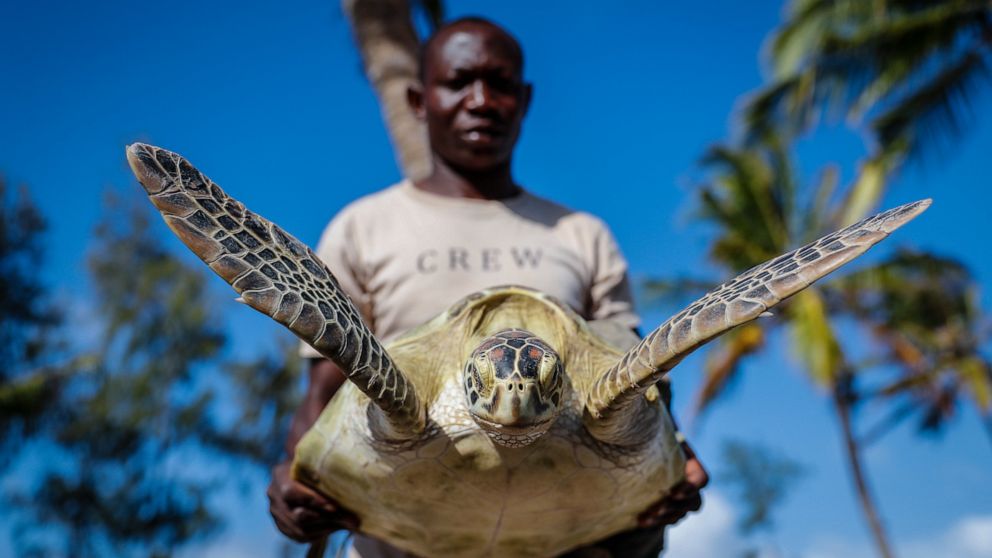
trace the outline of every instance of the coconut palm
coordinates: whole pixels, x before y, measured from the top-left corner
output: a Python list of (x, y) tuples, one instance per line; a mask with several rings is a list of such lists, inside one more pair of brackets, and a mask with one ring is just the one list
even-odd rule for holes
[(342, 0), (342, 7), (351, 24), (356, 45), (361, 55), (365, 72), (377, 96), (398, 163), (404, 176), (413, 179), (421, 178), (429, 174), (431, 167), (430, 154), (425, 127), (408, 109), (406, 93), (408, 86), (418, 79), (420, 41), (414, 25), (414, 17), (421, 11), (430, 26), (435, 27), (441, 22), (443, 11), (441, 0), (415, 0), (412, 4), (406, 0)]
[[(702, 191), (703, 216), (721, 229), (710, 256), (733, 271), (762, 261), (758, 254), (779, 249), (778, 242), (798, 245), (821, 229), (852, 223), (876, 206), (894, 172), (907, 157), (919, 157), (960, 134), (975, 88), (988, 84), (988, 67), (992, 51), (992, 5), (985, 1), (917, 1), (793, 0), (783, 24), (768, 40), (769, 81), (749, 99), (742, 110), (745, 149), (715, 148), (705, 160), (715, 177)], [(938, 430), (967, 394), (974, 398), (992, 438), (992, 368), (981, 352), (989, 337), (974, 291), (974, 282), (963, 265), (934, 255), (903, 252), (878, 265), (800, 295), (772, 324), (790, 328), (810, 378), (829, 390), (839, 421), (856, 490), (881, 555), (892, 555), (860, 459), (861, 447), (913, 414), (919, 414), (922, 429)], [(851, 127), (866, 133), (868, 150), (855, 179), (840, 196), (834, 194), (835, 174), (829, 172), (797, 203), (797, 182), (788, 162), (789, 145), (797, 135), (814, 127), (823, 116), (844, 116)], [(763, 347), (764, 334), (755, 325), (726, 339), (708, 356), (706, 379), (697, 401), (699, 410), (708, 406), (739, 373), (741, 359)], [(835, 333), (833, 321), (843, 315), (871, 332), (879, 357), (856, 363)], [(852, 410), (867, 399), (891, 402), (891, 414), (861, 439), (853, 433)], [(891, 379), (877, 387), (864, 387), (874, 371), (887, 371)]]
[(791, 0), (783, 25), (771, 35), (767, 44), (769, 83), (750, 99), (744, 111), (747, 135), (757, 139), (768, 129), (795, 134), (811, 128), (823, 115), (846, 118), (850, 126), (863, 133), (868, 142), (868, 156), (862, 163), (862, 175), (852, 194), (859, 202), (850, 206), (852, 220), (871, 209), (883, 193), (885, 181), (906, 157), (918, 157), (959, 136), (969, 123), (969, 103), (979, 88), (990, 85), (989, 65), (992, 60), (992, 5), (986, 0), (937, 0), (926, 2), (915, 0)]
[(835, 282), (828, 294), (834, 306), (848, 311), (865, 324), (884, 349), (877, 362), (865, 364), (899, 370), (894, 378), (874, 388), (868, 397), (888, 400), (893, 403), (890, 415), (863, 436), (863, 444), (872, 442), (904, 419), (916, 414), (920, 431), (935, 432), (942, 429), (965, 397), (971, 398), (983, 415), (983, 423), (992, 441), (992, 366), (981, 350), (990, 342), (989, 320), (981, 313), (976, 286), (967, 269), (959, 262), (931, 254), (902, 250), (879, 265), (854, 273)]
[[(710, 258), (730, 272), (749, 267), (767, 259), (765, 255), (803, 244), (828, 227), (840, 208), (830, 208), (835, 181), (830, 173), (824, 174), (806, 204), (798, 199), (798, 183), (785, 146), (774, 135), (768, 135), (762, 147), (738, 150), (722, 147), (712, 149), (703, 164), (714, 171), (712, 181), (701, 188), (702, 217), (719, 227), (710, 251)], [(853, 371), (830, 318), (821, 286), (801, 292), (770, 324), (788, 328), (795, 339), (793, 344), (810, 379), (818, 386), (828, 391), (839, 420), (847, 456), (859, 500), (881, 555), (892, 556), (890, 546), (872, 495), (851, 420), (851, 408), (857, 399), (853, 397)], [(718, 346), (707, 360), (703, 385), (697, 404), (701, 412), (739, 373), (742, 359), (762, 346), (763, 334), (756, 330), (762, 324), (754, 324)]]
[[(828, 393), (837, 417), (856, 493), (881, 556), (892, 554), (861, 455), (865, 439), (857, 434), (853, 414), (862, 403), (878, 400), (893, 404), (891, 418), (870, 431), (878, 433), (917, 412), (926, 426), (938, 428), (968, 393), (987, 418), (992, 407), (992, 368), (979, 351), (988, 338), (974, 294), (975, 282), (962, 264), (932, 255), (904, 251), (874, 266), (800, 293), (772, 319), (746, 325), (718, 341), (705, 360), (705, 379), (696, 400), (697, 413), (707, 409), (740, 374), (742, 360), (763, 348), (767, 328), (782, 328), (792, 335), (801, 364), (814, 385)], [(860, 200), (850, 193), (858, 188), (856, 183), (838, 192), (836, 173), (828, 169), (813, 186), (803, 187), (791, 162), (787, 144), (769, 133), (762, 143), (743, 148), (715, 147), (703, 159), (711, 179), (700, 188), (701, 218), (718, 227), (709, 256), (730, 275), (815, 238), (845, 222)], [(848, 350), (838, 332), (837, 319), (851, 320), (873, 335), (875, 358), (863, 359)]]

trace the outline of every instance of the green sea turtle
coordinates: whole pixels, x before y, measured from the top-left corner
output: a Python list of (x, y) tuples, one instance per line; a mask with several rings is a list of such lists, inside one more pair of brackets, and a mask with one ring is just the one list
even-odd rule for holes
[(129, 164), (169, 226), (195, 253), (241, 294), (240, 300), (278, 321), (341, 367), (350, 378), (297, 446), (293, 475), (357, 513), (364, 532), (421, 556), (550, 556), (636, 526), (636, 516), (683, 478), (684, 459), (671, 420), (653, 385), (690, 352), (716, 336), (752, 319), (860, 254), (930, 206), (929, 199), (904, 205), (860, 222), (747, 271), (704, 296), (625, 351), (599, 334), (571, 309), (541, 293), (520, 287), (495, 288), (465, 297), (446, 312), (384, 347), (374, 336), (329, 271), (306, 246), (230, 197), (180, 156), (153, 146), (133, 144), (126, 150)]

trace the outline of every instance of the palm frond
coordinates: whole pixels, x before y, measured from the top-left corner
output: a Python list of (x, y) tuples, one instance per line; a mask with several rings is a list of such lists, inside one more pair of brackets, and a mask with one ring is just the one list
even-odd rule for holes
[(846, 310), (871, 323), (882, 324), (887, 328), (920, 337), (947, 327), (959, 327), (972, 332), (977, 330), (977, 312), (970, 294), (973, 283), (969, 270), (959, 261), (934, 254), (901, 249), (897, 253), (877, 265), (849, 274), (832, 282), (832, 289), (844, 297), (843, 305)]
[[(795, 230), (803, 231), (803, 237), (812, 239), (817, 232), (825, 228), (825, 224), (835, 224), (831, 215), (830, 205), (839, 182), (839, 169), (834, 165), (829, 165), (821, 172), (816, 184), (813, 188), (814, 195), (810, 202), (806, 226)], [(834, 229), (840, 228), (835, 226)]]
[(761, 143), (766, 136), (772, 133), (778, 133), (788, 137), (795, 137), (814, 123), (816, 119), (814, 97), (811, 93), (817, 78), (813, 72), (801, 72), (781, 77), (770, 84), (759, 89), (756, 93), (746, 96), (740, 114), (743, 141), (747, 146)]
[(830, 30), (840, 26), (845, 22), (864, 18), (871, 10), (868, 2), (825, 0), (798, 0), (790, 3), (787, 10), (785, 23), (774, 32), (766, 50), (770, 59), (773, 75), (778, 78), (797, 73), (821, 47), (822, 39)]
[[(907, 145), (915, 152), (926, 134), (907, 134), (930, 123), (948, 128), (952, 138), (962, 120), (960, 104), (941, 98), (963, 100), (979, 80), (968, 80), (969, 88), (956, 87), (946, 67), (967, 59), (974, 65), (986, 66), (992, 53), (992, 6), (978, 0), (929, 2), (912, 1), (858, 2), (851, 0), (816, 0), (793, 2), (786, 23), (773, 34), (768, 51), (774, 71), (772, 84), (748, 100), (742, 112), (745, 134), (749, 141), (777, 127), (792, 137), (813, 126), (821, 115), (846, 116), (855, 128), (871, 112), (885, 113), (872, 121), (870, 128), (884, 151), (892, 145)], [(936, 112), (940, 120), (934, 122), (927, 107), (942, 107)], [(920, 104), (927, 97), (937, 103)]]
[(883, 150), (861, 163), (857, 177), (849, 189), (838, 211), (836, 226), (847, 226), (861, 219), (876, 207), (883, 194), (890, 175), (903, 159), (903, 154), (901, 150), (893, 148), (889, 150)]
[(748, 356), (760, 350), (765, 345), (765, 336), (762, 326), (754, 323), (750, 323), (734, 330), (723, 337), (717, 347), (709, 352), (704, 367), (704, 376), (693, 406), (693, 413), (698, 415), (708, 410), (711, 404), (716, 401), (737, 378), (743, 360)]
[(964, 394), (970, 396), (982, 414), (988, 414), (992, 407), (992, 366), (980, 351), (988, 342), (986, 322), (975, 294), (974, 280), (967, 268), (955, 260), (930, 254), (902, 250), (879, 265), (856, 272), (833, 282), (827, 290), (832, 307), (851, 314), (861, 322), (867, 324), (885, 352), (882, 362), (898, 372), (898, 376), (889, 382), (863, 394), (874, 399), (908, 401), (914, 407), (921, 431), (936, 432), (953, 416)]
[(812, 288), (801, 292), (794, 297), (789, 309), (789, 316), (796, 352), (813, 381), (823, 387), (833, 386), (845, 360), (841, 347), (828, 315), (826, 306), (818, 289)]
[(713, 182), (701, 189), (701, 216), (718, 224), (724, 232), (714, 245), (710, 256), (734, 271), (750, 267), (777, 255), (788, 245), (789, 233), (788, 217), (791, 213), (792, 199), (791, 171), (784, 162), (786, 156), (773, 153), (774, 149), (735, 149), (719, 146), (709, 151), (703, 162), (714, 175)]
[(977, 407), (984, 414), (988, 414), (992, 409), (992, 367), (989, 362), (976, 356), (972, 356), (959, 362), (957, 368), (961, 379), (975, 401)]
[[(892, 88), (907, 80), (915, 72), (926, 72), (932, 68), (928, 61), (960, 50), (969, 39), (980, 32), (983, 18), (987, 16), (988, 6), (944, 2), (935, 4), (926, 9), (904, 14), (889, 13), (886, 17), (870, 17), (857, 22), (849, 29), (831, 29), (820, 43), (820, 48), (812, 64), (819, 66), (820, 74), (844, 81), (847, 97), (846, 102), (850, 102), (867, 90), (872, 89), (871, 95), (880, 98)], [(853, 75), (861, 79), (852, 80)]]
[(903, 142), (909, 154), (920, 155), (923, 147), (935, 147), (934, 143), (944, 139), (957, 137), (961, 133), (963, 116), (969, 112), (969, 103), (980, 83), (989, 79), (988, 62), (980, 55), (972, 53), (962, 57), (942, 70), (932, 79), (903, 98), (874, 119), (870, 125), (883, 146)]

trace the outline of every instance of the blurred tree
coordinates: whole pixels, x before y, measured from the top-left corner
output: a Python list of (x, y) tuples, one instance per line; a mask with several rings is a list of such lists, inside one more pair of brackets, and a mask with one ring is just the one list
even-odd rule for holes
[(845, 308), (865, 324), (884, 349), (877, 361), (866, 365), (894, 368), (902, 372), (865, 396), (890, 400), (893, 407), (889, 415), (863, 436), (863, 443), (871, 443), (906, 418), (916, 414), (922, 432), (939, 432), (956, 411), (963, 395), (971, 398), (983, 415), (983, 421), (992, 443), (992, 367), (982, 351), (989, 345), (991, 331), (988, 318), (980, 309), (977, 286), (965, 266), (959, 262), (931, 254), (902, 250), (878, 265), (841, 278), (827, 292), (831, 306)]
[(237, 458), (243, 458), (265, 469), (282, 460), (285, 454), (284, 446), (290, 419), (300, 403), (300, 379), (303, 375), (304, 363), (298, 352), (299, 346), (296, 340), (278, 328), (279, 354), (264, 354), (251, 361), (224, 362), (222, 373), (229, 386), (230, 404), (235, 413), (226, 428), (204, 431), (205, 440), (214, 448)]
[[(739, 440), (728, 440), (723, 443), (722, 456), (723, 467), (717, 474), (717, 479), (729, 485), (743, 505), (744, 515), (739, 519), (738, 528), (743, 535), (750, 536), (761, 529), (769, 533), (775, 528), (772, 514), (774, 507), (783, 501), (788, 491), (804, 473), (804, 468), (798, 463), (780, 453), (758, 444), (747, 443)], [(751, 549), (745, 555), (754, 556), (760, 555), (759, 549)]]
[[(813, 383), (829, 394), (837, 416), (856, 491), (881, 555), (892, 556), (861, 458), (862, 443), (852, 423), (852, 415), (861, 402), (885, 399), (897, 408), (885, 427), (908, 415), (906, 404), (923, 415), (925, 426), (940, 427), (962, 396), (968, 393), (986, 418), (992, 410), (992, 374), (981, 349), (988, 340), (987, 326), (975, 299), (975, 281), (960, 263), (933, 255), (904, 252), (839, 280), (830, 280), (798, 294), (771, 319), (746, 325), (717, 340), (706, 358), (704, 380), (695, 405), (700, 412), (712, 404), (739, 375), (743, 359), (764, 347), (766, 326), (787, 328), (792, 337), (792, 346)], [(787, 144), (769, 132), (762, 143), (737, 149), (714, 147), (703, 161), (712, 179), (700, 187), (701, 218), (716, 226), (717, 232), (709, 253), (712, 260), (732, 274), (765, 261), (840, 227), (859, 200), (849, 194), (858, 184), (838, 193), (836, 172), (828, 168), (814, 185), (804, 189), (796, 178)], [(859, 360), (837, 335), (839, 319), (846, 329), (857, 328), (874, 335), (874, 350), (882, 355)], [(660, 284), (670, 295), (702, 282), (670, 282)], [(866, 379), (887, 375), (891, 379), (878, 386), (865, 386)]]
[(970, 125), (970, 102), (980, 88), (990, 85), (989, 65), (992, 60), (992, 4), (984, 0), (896, 0), (867, 2), (856, 0), (792, 0), (788, 6), (785, 21), (770, 37), (767, 45), (769, 82), (750, 99), (744, 111), (747, 136), (758, 141), (767, 129), (794, 135), (807, 130), (820, 121), (820, 115), (842, 116), (868, 141), (869, 155), (861, 164), (860, 177), (851, 193), (859, 203), (849, 204), (850, 222), (871, 209), (880, 199), (886, 180), (906, 157), (919, 157), (957, 138)]
[(226, 340), (202, 273), (166, 251), (149, 228), (146, 210), (110, 199), (106, 216), (96, 231), (96, 244), (88, 259), (94, 293), (88, 321), (72, 325), (85, 356), (73, 360), (62, 389), (52, 394), (43, 428), (38, 431), (26, 460), (32, 461), (32, 483), (21, 483), (7, 495), (19, 523), (15, 543), (25, 555), (120, 556), (134, 555), (163, 556), (215, 533), (223, 523), (209, 497), (243, 465), (268, 464), (281, 447), (282, 432), (300, 368), (294, 361), (262, 356), (257, 362), (234, 364), (221, 359)]
[(0, 257), (0, 308), (4, 309), (0, 317), (0, 361), (5, 365), (0, 371), (4, 378), (10, 372), (35, 361), (41, 352), (41, 344), (39, 330), (53, 321), (52, 309), (46, 306), (46, 291), (40, 276), (43, 253), (41, 241), (47, 224), (24, 188), (18, 191), (15, 198), (11, 198), (5, 180), (0, 178)]
[[(31, 445), (14, 454), (18, 459), (39, 461), (34, 483), (5, 494), (19, 523), (16, 546), (25, 555), (164, 555), (214, 534), (223, 524), (209, 498), (237, 469), (246, 464), (266, 467), (280, 457), (289, 417), (299, 403), (297, 390), (302, 367), (294, 342), (284, 342), (279, 355), (263, 355), (252, 361), (235, 362), (222, 358), (227, 341), (199, 265), (192, 267), (166, 250), (149, 229), (146, 209), (124, 208), (119, 200), (109, 199), (107, 215), (96, 231), (96, 244), (88, 260), (95, 296), (87, 323), (70, 324), (78, 354), (51, 369), (10, 381), (9, 367), (0, 373), (0, 427), (5, 427), (15, 413), (40, 424)], [(343, 9), (351, 22), (367, 74), (377, 94), (405, 176), (425, 176), (430, 166), (424, 128), (406, 108), (406, 88), (417, 76), (419, 42), (413, 20), (422, 16), (430, 29), (440, 22), (443, 6), (438, 0), (343, 0)], [(0, 265), (0, 299), (6, 312), (0, 318), (0, 351), (16, 352), (24, 362), (51, 351), (34, 332), (50, 319), (40, 304), (43, 292), (38, 276), (44, 220), (26, 197), (9, 205), (4, 194)]]
[(60, 317), (49, 300), (47, 290), (41, 278), (43, 255), (42, 239), (46, 229), (45, 221), (24, 187), (12, 198), (4, 180), (0, 177), (0, 364), (0, 468), (2, 472), (15, 448), (36, 425), (36, 419), (57, 386), (56, 376), (44, 365), (52, 360), (48, 357), (59, 350), (60, 345), (54, 336)]
[(343, 0), (342, 7), (351, 24), (356, 44), (361, 55), (365, 72), (379, 100), (384, 118), (402, 174), (412, 179), (418, 179), (428, 175), (431, 168), (430, 154), (425, 127), (409, 110), (406, 93), (409, 85), (418, 80), (420, 42), (413, 19), (421, 14), (431, 29), (436, 28), (443, 20), (443, 3), (438, 0)]
[[(783, 24), (768, 40), (770, 78), (743, 106), (743, 147), (714, 147), (703, 160), (713, 179), (700, 189), (704, 219), (718, 226), (710, 257), (730, 272), (737, 272), (865, 216), (879, 202), (894, 172), (909, 157), (919, 157), (958, 136), (967, 121), (968, 103), (978, 86), (988, 83), (988, 67), (992, 49), (992, 6), (987, 2), (953, 0), (869, 2), (850, 0), (793, 0)], [(911, 415), (919, 415), (922, 429), (935, 430), (944, 425), (965, 394), (974, 400), (992, 436), (992, 373), (982, 350), (988, 343), (988, 325), (977, 301), (975, 282), (962, 264), (935, 255), (901, 252), (877, 265), (800, 293), (768, 325), (786, 327), (810, 379), (829, 393), (838, 418), (855, 488), (881, 555), (892, 556), (860, 456), (862, 447)], [(791, 162), (792, 143), (799, 135), (814, 128), (822, 115), (846, 117), (850, 126), (865, 133), (868, 153), (850, 186), (837, 193), (838, 171), (829, 167), (815, 184), (801, 188)], [(738, 376), (742, 359), (764, 347), (762, 324), (749, 324), (720, 339), (706, 361), (706, 378), (696, 403), (700, 411), (710, 405)], [(863, 437), (856, 436), (852, 415), (861, 403), (874, 399), (891, 403), (891, 413)], [(836, 335), (838, 319), (870, 334), (875, 354), (858, 362)], [(866, 385), (869, 378), (885, 377), (878, 385)]]

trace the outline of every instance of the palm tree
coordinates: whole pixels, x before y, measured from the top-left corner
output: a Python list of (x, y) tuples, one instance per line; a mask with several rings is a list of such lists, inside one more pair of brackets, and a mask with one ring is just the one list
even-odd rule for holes
[(992, 331), (979, 306), (977, 289), (967, 269), (959, 262), (931, 254), (902, 250), (877, 266), (854, 273), (834, 283), (829, 294), (835, 307), (844, 308), (865, 324), (885, 349), (878, 361), (865, 366), (897, 368), (901, 374), (873, 390), (867, 397), (888, 400), (894, 405), (891, 413), (862, 438), (862, 443), (871, 443), (904, 419), (917, 414), (921, 432), (935, 432), (944, 427), (966, 394), (984, 414), (983, 423), (992, 441), (992, 366), (980, 351), (988, 345)]
[[(721, 229), (710, 253), (714, 260), (735, 271), (760, 262), (824, 231), (856, 221), (877, 205), (893, 174), (907, 158), (921, 156), (959, 135), (966, 123), (967, 103), (977, 87), (988, 83), (988, 68), (992, 52), (992, 5), (986, 1), (844, 0), (793, 0), (783, 25), (768, 40), (769, 81), (743, 107), (744, 148), (715, 148), (704, 161), (716, 174), (702, 190), (703, 216)], [(976, 401), (992, 440), (992, 367), (979, 351), (988, 341), (988, 329), (974, 295), (974, 282), (963, 265), (934, 255), (903, 252), (876, 266), (800, 294), (772, 325), (790, 328), (810, 378), (831, 392), (859, 500), (881, 555), (892, 556), (860, 457), (861, 448), (912, 414), (921, 414), (921, 428), (938, 429), (967, 392)], [(813, 128), (822, 116), (842, 116), (869, 140), (857, 177), (841, 196), (835, 195), (836, 175), (828, 172), (801, 197), (789, 161), (789, 145), (798, 135)], [(700, 411), (712, 403), (739, 372), (741, 359), (763, 347), (764, 335), (756, 324), (723, 338), (706, 362), (707, 376), (696, 403)], [(881, 355), (872, 362), (853, 362), (831, 324), (837, 316), (850, 317), (872, 334)], [(855, 436), (851, 413), (861, 402), (880, 399), (892, 403), (891, 415), (862, 438)], [(877, 387), (863, 387), (869, 371), (894, 369), (896, 378)]]
[[(770, 321), (748, 324), (721, 338), (711, 350), (705, 364), (705, 379), (696, 400), (697, 413), (706, 410), (739, 375), (743, 359), (763, 348), (766, 328), (783, 328), (791, 334), (801, 362), (811, 382), (828, 393), (837, 418), (856, 494), (881, 556), (893, 556), (861, 455), (868, 438), (857, 435), (853, 417), (858, 406), (873, 399), (891, 403), (895, 409), (890, 420), (870, 430), (876, 434), (920, 410), (925, 425), (941, 426), (967, 391), (987, 417), (992, 409), (992, 368), (979, 351), (988, 338), (974, 295), (975, 282), (962, 264), (937, 256), (903, 251), (873, 267), (801, 292)], [(840, 227), (860, 200), (851, 194), (857, 183), (838, 193), (835, 172), (824, 171), (817, 183), (805, 188), (797, 180), (786, 143), (778, 136), (766, 134), (763, 143), (741, 148), (715, 147), (704, 158), (704, 166), (711, 171), (711, 180), (700, 188), (701, 218), (718, 227), (709, 257), (731, 274), (767, 260)], [(877, 358), (858, 362), (838, 334), (837, 319), (852, 320), (874, 336)], [(897, 378), (872, 388), (870, 381), (894, 370)]]
[(990, 85), (989, 67), (992, 62), (992, 5), (986, 0), (937, 0), (922, 2), (915, 0), (791, 0), (784, 24), (770, 36), (766, 47), (770, 77), (767, 84), (749, 100), (744, 110), (746, 133), (753, 140), (771, 129), (793, 135), (807, 130), (820, 120), (821, 115), (845, 117), (850, 125), (868, 138), (868, 156), (862, 163), (861, 176), (851, 194), (857, 202), (850, 205), (852, 221), (872, 208), (881, 196), (886, 181), (907, 157), (918, 157), (959, 136), (968, 125), (969, 102), (979, 87)]
[(412, 179), (422, 178), (430, 173), (431, 163), (425, 127), (409, 110), (406, 98), (407, 87), (418, 78), (420, 44), (413, 21), (415, 9), (422, 12), (430, 25), (435, 28), (441, 21), (443, 10), (441, 0), (422, 0), (411, 3), (406, 0), (342, 0), (342, 7), (351, 24), (356, 44), (361, 55), (365, 72), (379, 99), (381, 110), (403, 175)]
[[(737, 150), (725, 147), (715, 147), (704, 160), (704, 166), (714, 171), (712, 182), (701, 187), (702, 218), (716, 225), (719, 232), (709, 251), (711, 259), (732, 273), (761, 263), (813, 239), (828, 228), (829, 208), (835, 183), (831, 174), (825, 174), (813, 189), (812, 201), (804, 206), (797, 198), (798, 183), (785, 145), (776, 136), (768, 135), (763, 146)], [(806, 372), (815, 384), (829, 391), (842, 431), (845, 449), (859, 499), (870, 529), (882, 556), (893, 556), (872, 495), (851, 420), (853, 372), (829, 316), (822, 289), (815, 286), (800, 293), (771, 321), (772, 327), (783, 326), (789, 329)], [(759, 328), (763, 325), (751, 323), (720, 342), (706, 361), (702, 392), (697, 401), (698, 411), (703, 411), (740, 372), (743, 359), (761, 347), (764, 337)]]

